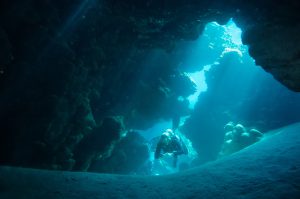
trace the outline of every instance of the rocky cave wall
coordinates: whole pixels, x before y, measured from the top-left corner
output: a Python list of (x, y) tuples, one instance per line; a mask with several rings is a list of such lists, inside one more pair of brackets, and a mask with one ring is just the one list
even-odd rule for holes
[(244, 54), (243, 57), (236, 49), (231, 51), (224, 51), (216, 62), (210, 66), (210, 70), (205, 72), (205, 78), (207, 86), (207, 90), (199, 95), (195, 108), (189, 117), (181, 127), (181, 131), (193, 142), (193, 146), (198, 153), (198, 158), (193, 162), (195, 165), (200, 164), (217, 159), (223, 143), (225, 131), (224, 126), (231, 121), (235, 124), (241, 124), (248, 130), (253, 128), (257, 129), (263, 133), (294, 123), (299, 122), (300, 114), (300, 97), (299, 93), (292, 92), (281, 84), (274, 81), (274, 79), (259, 68), (255, 68), (251, 57)]
[[(249, 51), (259, 65), (269, 72), (283, 84), (294, 91), (300, 91), (299, 58), (299, 6), (298, 1), (288, 1), (281, 3), (270, 1), (253, 1), (249, 3), (234, 1), (188, 1), (152, 0), (144, 1), (130, 0), (126, 1), (116, 0), (55, 1), (19, 0), (13, 2), (6, 0), (0, 2), (0, 90), (1, 94), (0, 103), (1, 110), (0, 117), (1, 136), (0, 141), (0, 163), (33, 167), (71, 170), (75, 169), (88, 170), (90, 162), (108, 153), (116, 142), (128, 128), (147, 128), (160, 118), (173, 118), (174, 114), (183, 115), (187, 114), (187, 104), (177, 100), (178, 96), (185, 97), (194, 92), (194, 86), (182, 72), (177, 69), (179, 63), (173, 62), (169, 54), (176, 46), (176, 42), (183, 40), (194, 40), (199, 36), (207, 22), (216, 21), (223, 25), (231, 16), (243, 30), (243, 42), (249, 46)], [(91, 146), (86, 154), (78, 153), (87, 140), (103, 140), (100, 147)], [(153, 54), (158, 49), (162, 49), (167, 53), (148, 64), (149, 54)], [(182, 111), (174, 113), (176, 107)]]

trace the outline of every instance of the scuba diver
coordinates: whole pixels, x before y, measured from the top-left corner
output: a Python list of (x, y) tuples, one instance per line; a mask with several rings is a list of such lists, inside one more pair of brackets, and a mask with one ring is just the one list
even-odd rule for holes
[(188, 154), (188, 151), (186, 146), (178, 135), (177, 135), (170, 129), (168, 129), (161, 135), (156, 147), (155, 153), (154, 155), (155, 159), (159, 159), (159, 158), (163, 157), (163, 155), (167, 153), (171, 153), (173, 156), (173, 167), (176, 168), (177, 166), (177, 164), (178, 156), (184, 154)]

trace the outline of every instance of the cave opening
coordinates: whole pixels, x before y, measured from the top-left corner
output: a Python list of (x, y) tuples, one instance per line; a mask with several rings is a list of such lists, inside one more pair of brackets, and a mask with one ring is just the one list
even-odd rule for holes
[(207, 85), (205, 81), (205, 72), (209, 70), (212, 64), (218, 61), (223, 54), (229, 51), (235, 51), (241, 56), (245, 55), (249, 56), (247, 52), (247, 46), (242, 44), (241, 36), (242, 32), (240, 28), (237, 27), (232, 18), (224, 25), (221, 25), (216, 22), (212, 22), (208, 23), (204, 29), (203, 33), (194, 43), (194, 48), (187, 58), (186, 56), (187, 61), (185, 64), (187, 69), (193, 67), (193, 71), (187, 73), (188, 75), (196, 85), (197, 91), (188, 97), (190, 109), (194, 107), (197, 102), (199, 94), (207, 90)]
[[(0, 198), (210, 198), (299, 198), (300, 172), (300, 122), (300, 98), (299, 94), (300, 88), (300, 48), (299, 1), (235, 1), (125, 0), (59, 0), (49, 1), (21, 0), (12, 1), (4, 0), (0, 2), (0, 182)], [(163, 136), (169, 138), (170, 129), (178, 135), (188, 151), (171, 151), (171, 155), (155, 159), (156, 146)]]
[[(186, 97), (186, 100), (181, 96), (176, 99), (179, 101), (188, 100), (189, 104), (189, 109), (193, 111), (201, 93), (207, 91), (207, 85), (205, 79), (205, 73), (209, 71), (212, 65), (218, 63), (219, 59), (224, 56), (224, 54), (231, 52), (237, 53), (241, 60), (244, 53), (251, 59), (247, 52), (247, 48), (242, 44), (241, 37), (241, 30), (237, 27), (232, 19), (230, 19), (227, 24), (223, 25), (213, 22), (207, 24), (201, 36), (195, 41), (188, 42), (186, 41), (179, 43), (177, 48), (185, 47), (184, 58), (178, 67), (186, 74), (196, 87), (195, 92)], [(170, 156), (165, 157), (157, 164), (154, 159), (155, 146), (157, 143), (157, 139), (165, 129), (172, 128), (172, 120), (163, 120), (155, 124), (150, 128), (143, 131), (139, 131), (153, 146), (149, 147), (152, 149), (150, 157), (150, 161), (155, 162), (152, 165), (152, 175), (157, 175), (168, 174), (184, 170), (190, 167), (197, 158), (197, 151), (192, 147), (193, 140), (188, 139), (181, 131), (181, 127), (185, 126), (185, 121), (191, 116), (189, 115), (180, 118), (179, 127), (176, 131), (179, 136), (183, 138), (188, 147), (189, 155), (184, 155), (179, 158), (179, 167), (175, 168), (171, 167), (172, 162)], [(156, 141), (151, 141), (156, 137)]]
[[(247, 46), (242, 44), (242, 31), (236, 25), (231, 18), (226, 25), (220, 25), (215, 22), (208, 23), (205, 28), (202, 35), (195, 41), (178, 43), (178, 48), (185, 49), (184, 55), (178, 67), (181, 70), (187, 75), (194, 84), (196, 88), (195, 92), (185, 97), (180, 96), (177, 100), (182, 101), (187, 99), (189, 103), (190, 114), (180, 117), (179, 127), (176, 131), (179, 136), (183, 137), (187, 145), (191, 155), (183, 155), (178, 159), (179, 166), (175, 169), (171, 167), (171, 161), (170, 156), (160, 161), (159, 166), (155, 166), (154, 154), (155, 150), (152, 145), (150, 160), (152, 163), (152, 175), (159, 175), (168, 174), (184, 170), (225, 156), (224, 142), (226, 131), (223, 127), (230, 125), (242, 126), (245, 131), (265, 131), (296, 122), (298, 113), (293, 111), (291, 112), (292, 116), (288, 119), (282, 118), (278, 115), (286, 114), (285, 107), (274, 99), (280, 98), (284, 101), (289, 101), (290, 97), (299, 99), (299, 95), (288, 90), (274, 79), (271, 75), (255, 64), (254, 59), (249, 55)], [(158, 142), (151, 143), (153, 138), (158, 138), (165, 129), (172, 128), (172, 119), (158, 122), (148, 129), (144, 131), (139, 131), (154, 147)], [(178, 55), (175, 48), (174, 56)], [(291, 104), (295, 105), (296, 101)]]

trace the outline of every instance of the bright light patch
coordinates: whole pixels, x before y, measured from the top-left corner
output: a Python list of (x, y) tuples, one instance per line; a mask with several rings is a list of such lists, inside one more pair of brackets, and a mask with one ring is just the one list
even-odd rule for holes
[(226, 30), (227, 34), (229, 37), (232, 43), (233, 43), (240, 46), (244, 44), (242, 44), (241, 36), (242, 32), (240, 28), (237, 27), (235, 23), (234, 23), (232, 19), (230, 19), (230, 21), (224, 26)]
[(189, 108), (193, 109), (198, 99), (198, 97), (201, 92), (205, 92), (207, 89), (207, 85), (205, 81), (205, 77), (204, 75), (205, 69), (202, 70), (194, 73), (188, 73), (189, 78), (196, 84), (197, 88), (196, 87), (197, 91), (194, 94), (189, 96), (188, 99), (190, 103), (189, 106)]
[[(247, 51), (247, 47), (242, 44), (241, 36), (242, 32), (240, 28), (239, 29), (231, 18), (227, 24), (222, 26), (215, 22), (213, 22), (206, 25), (212, 27), (213, 27), (215, 31), (216, 35), (220, 36), (221, 40), (216, 40), (216, 36), (210, 37), (210, 34), (206, 33), (207, 31), (207, 27), (205, 30), (204, 35), (206, 35), (210, 38), (211, 42), (209, 44), (209, 48), (212, 50), (217, 50), (217, 48), (221, 49), (223, 51), (220, 55), (221, 58), (225, 53), (227, 53), (233, 51), (237, 52), (241, 59), (242, 61), (243, 53)], [(189, 96), (188, 99), (190, 103), (190, 108), (192, 108), (193, 109), (196, 103), (201, 92), (205, 92), (207, 90), (207, 86), (205, 80), (205, 74), (204, 76), (205, 71), (209, 70), (210, 69), (210, 65), (206, 65), (203, 70), (195, 72), (196, 73), (188, 73), (188, 75), (191, 79), (196, 85), (197, 86), (197, 90), (194, 94)], [(219, 44), (216, 42), (222, 42), (221, 46), (216, 44)], [(198, 58), (201, 59), (201, 57)], [(198, 67), (201, 68), (201, 66)], [(220, 47), (215, 47), (218, 46)]]

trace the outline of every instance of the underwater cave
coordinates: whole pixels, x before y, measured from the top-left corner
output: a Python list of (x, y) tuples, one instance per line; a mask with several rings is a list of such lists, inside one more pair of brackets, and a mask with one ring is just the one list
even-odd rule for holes
[(17, 0), (13, 2), (6, 0), (0, 2), (0, 181), (0, 198), (151, 198), (300, 198), (300, 65), (300, 30), (299, 17), (300, 3), (295, 0), (282, 2), (257, 0), (249, 2), (212, 0), (208, 1), (154, 0), (93, 0), (57, 1)]

